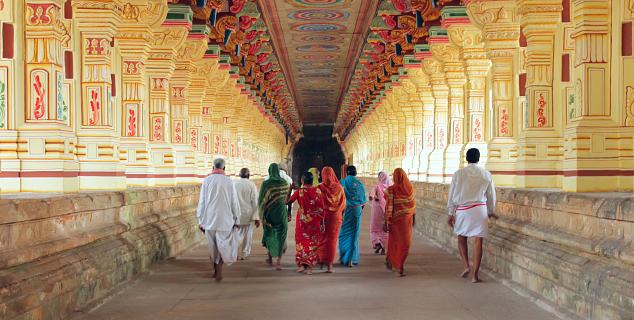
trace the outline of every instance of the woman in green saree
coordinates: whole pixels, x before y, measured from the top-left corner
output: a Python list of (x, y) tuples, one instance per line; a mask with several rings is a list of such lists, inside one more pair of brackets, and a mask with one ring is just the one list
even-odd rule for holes
[(260, 218), (263, 226), (263, 232), (262, 245), (268, 249), (268, 256), (267, 263), (273, 266), (273, 257), (277, 258), (276, 263), (276, 269), (281, 271), (281, 257), (285, 250), (285, 246), (288, 226), (288, 216), (287, 207), (285, 201), (290, 186), (280, 175), (279, 165), (273, 162), (268, 168), (269, 178), (263, 182), (261, 187), (258, 201)]

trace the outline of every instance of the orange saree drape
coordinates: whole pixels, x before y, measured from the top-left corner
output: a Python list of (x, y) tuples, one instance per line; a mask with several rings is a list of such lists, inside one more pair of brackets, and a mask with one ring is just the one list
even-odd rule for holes
[(408, 255), (412, 239), (413, 223), (413, 218), (416, 212), (416, 203), (414, 189), (406, 174), (402, 169), (399, 168), (394, 171), (393, 178), (395, 183), (386, 190), (386, 222), (389, 227), (389, 231), (388, 248), (386, 257), (388, 264), (391, 268), (399, 271), (403, 270), (404, 263)]
[(342, 222), (343, 211), (346, 205), (345, 193), (334, 172), (331, 167), (324, 167), (322, 170), (322, 183), (319, 187), (322, 191), (324, 203), (325, 223), (325, 230), (321, 244), (318, 250), (318, 259), (320, 264), (328, 265), (334, 262), (336, 254), (338, 237)]

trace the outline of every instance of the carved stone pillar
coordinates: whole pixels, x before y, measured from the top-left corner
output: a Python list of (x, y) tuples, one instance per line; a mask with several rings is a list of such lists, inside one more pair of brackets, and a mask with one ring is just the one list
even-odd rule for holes
[(520, 125), (519, 120), (518, 82), (519, 66), (519, 38), (520, 32), (519, 17), (517, 16), (516, 1), (495, 1), (473, 0), (466, 3), (470, 19), (483, 30), (486, 51), (492, 64), (491, 72), (493, 112), (492, 117), (493, 135), (488, 145), (488, 152), (487, 167), (493, 175), (495, 184), (502, 186), (513, 186), (515, 182), (515, 163), (517, 159), (517, 137)]
[(427, 148), (432, 150), (429, 156), (429, 161), (427, 177), (427, 182), (445, 182), (451, 178), (447, 179), (444, 174), (445, 170), (445, 152), (447, 148), (449, 139), (448, 133), (449, 131), (448, 123), (449, 115), (449, 90), (441, 62), (431, 56), (431, 52), (427, 51), (428, 55), (424, 56), (423, 65), (425, 72), (431, 80), (431, 90), (434, 101), (434, 125), (433, 129), (429, 128), (425, 131), (424, 143), (426, 144)]
[(154, 185), (174, 185), (176, 181), (175, 151), (172, 145), (173, 138), (172, 121), (173, 116), (170, 104), (171, 95), (170, 88), (170, 82), (175, 71), (177, 55), (181, 47), (185, 42), (188, 34), (192, 27), (192, 11), (188, 5), (178, 5), (170, 4), (167, 18), (160, 28), (155, 32), (154, 39), (146, 66), (150, 81), (150, 157), (154, 172), (150, 183)]
[(560, 70), (560, 59), (554, 59), (561, 50), (561, 46), (556, 46), (556, 39), (561, 37), (562, 31), (560, 27), (562, 5), (561, 0), (518, 0), (518, 4), (521, 26), (527, 41), (526, 56), (526, 69), (527, 73), (526, 90), (526, 128), (520, 132), (518, 140), (519, 155), (517, 163), (516, 187), (561, 187), (562, 177), (563, 142), (562, 137), (562, 112), (561, 103), (555, 103), (553, 83), (556, 70)]
[(459, 48), (449, 43), (449, 39), (447, 30), (441, 27), (431, 27), (429, 40), (430, 46), (433, 56), (441, 62), (449, 89), (449, 104), (448, 108), (449, 114), (449, 144), (445, 150), (444, 161), (443, 182), (450, 182), (452, 174), (461, 167), (463, 163), (463, 152), (465, 144), (464, 134), (465, 128), (464, 122), (465, 114), (464, 99), (466, 79), (464, 64), (460, 57), (460, 53)]
[[(405, 139), (404, 143), (405, 149), (402, 167), (408, 174), (411, 180), (417, 175), (419, 166), (418, 159), (418, 152), (416, 144), (418, 139), (422, 137), (422, 109), (420, 106), (420, 97), (417, 88), (410, 79), (409, 73), (407, 76), (401, 76), (401, 83), (402, 92), (401, 99), (401, 109), (405, 119)], [(402, 149), (400, 153), (404, 153)]]
[(611, 35), (612, 17), (620, 15), (617, 10), (611, 9), (611, 1), (603, 0), (590, 0), (586, 1), (572, 0), (573, 26), (571, 37), (574, 44), (572, 87), (565, 98), (568, 103), (567, 123), (564, 135), (565, 145), (564, 151), (565, 155), (563, 189), (567, 191), (583, 192), (590, 191), (614, 191), (632, 189), (632, 180), (621, 176), (621, 170), (632, 169), (629, 165), (623, 166), (622, 158), (631, 156), (631, 151), (623, 151), (625, 145), (630, 145), (633, 131), (623, 129), (618, 110), (612, 110), (612, 104), (619, 99), (608, 93), (612, 92), (611, 79), (611, 70), (612, 44)]
[(192, 79), (196, 70), (196, 63), (202, 59), (207, 49), (208, 35), (210, 31), (209, 27), (205, 25), (193, 25), (185, 43), (180, 49), (177, 54), (176, 69), (170, 83), (171, 97), (170, 104), (171, 112), (172, 144), (175, 154), (176, 173), (175, 171), (176, 183), (193, 183), (197, 181), (196, 174), (196, 158), (195, 151), (192, 147), (190, 130), (192, 123), (189, 111), (190, 100), (198, 99), (201, 103), (201, 96), (195, 96), (191, 94), (191, 87)]
[(485, 90), (486, 78), (491, 64), (486, 55), (481, 31), (470, 22), (465, 7), (460, 6), (456, 7), (444, 7), (441, 12), (443, 18), (442, 23), (448, 30), (449, 38), (452, 44), (460, 48), (460, 58), (464, 61), (467, 80), (466, 86), (467, 104), (466, 108), (467, 115), (464, 130), (467, 141), (465, 149), (474, 148), (479, 149), (481, 156), (480, 161), (484, 164), (487, 160), (487, 151), (485, 123)]
[(116, 40), (120, 56), (121, 74), (121, 111), (118, 118), (120, 122), (120, 137), (119, 155), (120, 159), (125, 165), (126, 182), (128, 186), (150, 186), (151, 177), (153, 170), (150, 161), (149, 138), (149, 104), (147, 92), (146, 64), (152, 40), (153, 29), (159, 26), (167, 10), (167, 4), (157, 0), (151, 1), (144, 1), (138, 0), (124, 4), (122, 18), (122, 24), (117, 31)]
[[(196, 73), (192, 83), (189, 88), (189, 111), (188, 111), (190, 122), (189, 133), (189, 141), (195, 156), (196, 171), (197, 179), (200, 181), (210, 173), (212, 169), (208, 166), (209, 146), (203, 143), (203, 132), (209, 132), (210, 128), (204, 125), (210, 121), (205, 117), (208, 117), (209, 109), (206, 98), (206, 94), (216, 94), (211, 89), (211, 76), (218, 71), (218, 64), (217, 55), (213, 56), (205, 54), (205, 58), (198, 62)], [(209, 142), (209, 135), (206, 140)]]
[(415, 109), (417, 126), (420, 126), (416, 140), (416, 144), (418, 163), (418, 167), (416, 176), (418, 181), (426, 181), (429, 168), (429, 158), (430, 154), (433, 150), (434, 142), (434, 120), (434, 98), (432, 94), (429, 76), (424, 71), (421, 64), (417, 69), (411, 70), (409, 74), (412, 81), (416, 86), (418, 90), (419, 102)]
[(120, 1), (113, 1), (105, 2), (93, 0), (72, 1), (75, 26), (79, 31), (81, 47), (81, 63), (78, 67), (81, 71), (81, 112), (78, 112), (77, 147), (77, 157), (80, 162), (80, 170), (79, 177), (81, 189), (122, 189), (126, 188), (125, 173), (125, 168), (118, 155), (119, 133), (116, 127), (116, 121), (118, 114), (113, 95), (113, 72), (112, 68), (114, 35), (121, 24), (123, 6)]
[[(0, 61), (0, 143), (2, 150), (0, 154), (0, 192), (75, 192), (79, 189), (78, 174), (78, 164), (74, 157), (76, 140), (72, 127), (71, 82), (64, 73), (64, 51), (71, 48), (69, 29), (69, 21), (64, 19), (62, 12), (63, 1), (49, 0), (51, 1), (28, 1), (20, 3), (5, 2), (0, 15), (5, 26), (24, 22), (24, 35), (14, 34), (15, 40), (8, 34), (3, 34), (4, 41), (15, 41), (11, 45), (14, 49), (13, 58), (5, 58), (5, 50), (10, 47), (3, 48), (3, 57)], [(16, 17), (14, 13), (19, 13), (21, 17)]]

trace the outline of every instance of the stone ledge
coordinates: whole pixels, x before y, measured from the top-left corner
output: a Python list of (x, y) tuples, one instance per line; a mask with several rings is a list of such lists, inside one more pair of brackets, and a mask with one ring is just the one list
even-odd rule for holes
[[(70, 201), (63, 201), (60, 196), (36, 199), (2, 199), (3, 203), (15, 208), (25, 207), (29, 203), (36, 203), (36, 208), (45, 208), (39, 203), (68, 203), (64, 206), (47, 206), (38, 219), (35, 209), (9, 223), (0, 222), (0, 228), (14, 228), (13, 232), (28, 233), (29, 227), (42, 233), (39, 242), (22, 242), (22, 246), (14, 247), (3, 245), (8, 238), (1, 238), (0, 251), (0, 319), (55, 319), (64, 318), (85, 306), (102, 299), (140, 273), (147, 271), (152, 263), (178, 254), (201, 240), (201, 234), (196, 227), (195, 211), (200, 188), (195, 185), (177, 187), (133, 189), (121, 192), (88, 193), (66, 196)], [(53, 229), (44, 226), (56, 224), (60, 230), (77, 229), (61, 237)], [(60, 216), (81, 221), (72, 227), (58, 221)], [(98, 218), (105, 212), (111, 212), (107, 220)], [(69, 203), (73, 203), (73, 210), (69, 210)]]
[[(529, 190), (505, 188), (498, 188), (498, 212), (500, 219), (491, 224), (490, 235), (485, 242), (485, 256), (483, 266), (515, 285), (551, 304), (556, 308), (580, 317), (602, 319), (634, 319), (634, 264), (632, 246), (634, 224), (631, 220), (633, 196), (622, 194), (577, 194), (546, 190)], [(418, 232), (452, 252), (456, 252), (456, 241), (446, 224), (446, 205), (448, 185), (414, 182), (417, 192), (418, 217), (415, 224)], [(374, 186), (374, 179), (363, 179), (367, 186)]]

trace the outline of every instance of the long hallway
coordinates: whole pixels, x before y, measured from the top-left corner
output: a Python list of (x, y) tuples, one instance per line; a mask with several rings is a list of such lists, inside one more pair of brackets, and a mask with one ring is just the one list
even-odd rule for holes
[[(77, 319), (96, 320), (135, 319), (255, 319), (260, 320), (277, 319), (410, 319), (493, 320), (497, 319), (534, 320), (558, 319), (486, 275), (483, 283), (475, 285), (456, 276), (461, 270), (458, 259), (417, 237), (407, 263), (408, 277), (400, 278), (383, 267), (383, 256), (374, 255), (369, 245), (369, 208), (365, 209), (361, 235), (361, 266), (352, 269), (337, 267), (333, 275), (318, 271), (312, 276), (300, 275), (294, 272), (294, 250), (289, 249), (284, 259), (284, 271), (278, 272), (264, 265), (265, 251), (259, 244), (260, 232), (254, 234), (254, 254), (246, 261), (241, 261), (225, 269), (224, 281), (219, 284), (212, 280), (206, 246), (198, 246), (178, 257), (156, 266), (132, 286), (85, 315), (78, 314)], [(289, 228), (289, 248), (294, 248), (294, 223)]]

